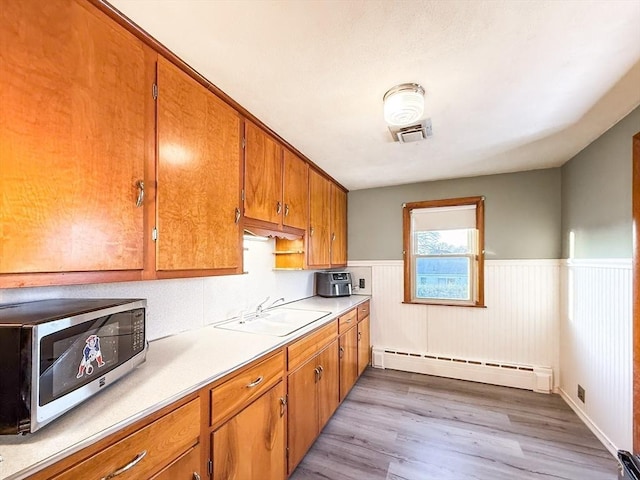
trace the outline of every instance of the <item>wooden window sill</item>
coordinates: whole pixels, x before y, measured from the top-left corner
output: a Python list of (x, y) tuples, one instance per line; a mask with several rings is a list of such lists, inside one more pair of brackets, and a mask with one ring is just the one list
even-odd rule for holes
[(456, 303), (422, 302), (412, 302), (402, 301), (403, 304), (421, 305), (430, 306), (446, 306), (450, 307), (481, 308), (487, 308), (487, 306), (482, 304), (462, 304)]

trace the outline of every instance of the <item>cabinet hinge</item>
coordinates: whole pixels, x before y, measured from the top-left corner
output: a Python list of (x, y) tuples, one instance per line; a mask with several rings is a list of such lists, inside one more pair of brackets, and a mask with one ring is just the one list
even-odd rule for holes
[(158, 96), (158, 86), (155, 82), (152, 87), (152, 96), (154, 100), (157, 100)]
[(157, 241), (158, 237), (158, 231), (156, 227), (155, 226), (152, 230), (152, 239), (153, 241)]
[(246, 145), (246, 140), (243, 136), (242, 141), (242, 149), (245, 149)]
[(241, 199), (244, 203), (245, 199), (245, 191), (243, 188), (241, 191)]
[(210, 458), (207, 463), (207, 465), (208, 475), (211, 476), (213, 475), (213, 462)]

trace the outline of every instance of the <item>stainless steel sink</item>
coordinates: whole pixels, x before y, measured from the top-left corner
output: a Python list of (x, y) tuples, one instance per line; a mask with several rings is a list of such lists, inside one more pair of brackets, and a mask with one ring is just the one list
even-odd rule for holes
[(234, 318), (228, 321), (215, 325), (216, 328), (281, 337), (286, 336), (332, 313), (327, 311), (303, 310), (291, 308), (281, 307), (272, 310), (268, 310), (257, 314), (252, 314)]

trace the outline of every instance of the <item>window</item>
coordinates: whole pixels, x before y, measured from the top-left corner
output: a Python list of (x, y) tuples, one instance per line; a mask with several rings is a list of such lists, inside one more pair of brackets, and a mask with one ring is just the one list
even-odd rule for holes
[(483, 278), (484, 274), (484, 197), (468, 197), (462, 198), (408, 203), (403, 205), (404, 271), (404, 303), (412, 303), (467, 306), (484, 306)]

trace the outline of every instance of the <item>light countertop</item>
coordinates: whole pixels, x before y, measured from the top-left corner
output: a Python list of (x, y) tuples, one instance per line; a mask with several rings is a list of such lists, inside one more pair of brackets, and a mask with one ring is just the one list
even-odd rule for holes
[(357, 296), (332, 298), (312, 297), (287, 304), (286, 306), (299, 309), (331, 311), (331, 314), (285, 337), (278, 337), (220, 329), (212, 325), (178, 334), (151, 342), (146, 361), (131, 373), (37, 432), (23, 436), (0, 436), (0, 479), (13, 480), (22, 479), (91, 444), (129, 425), (295, 339), (328, 322), (371, 297)]

